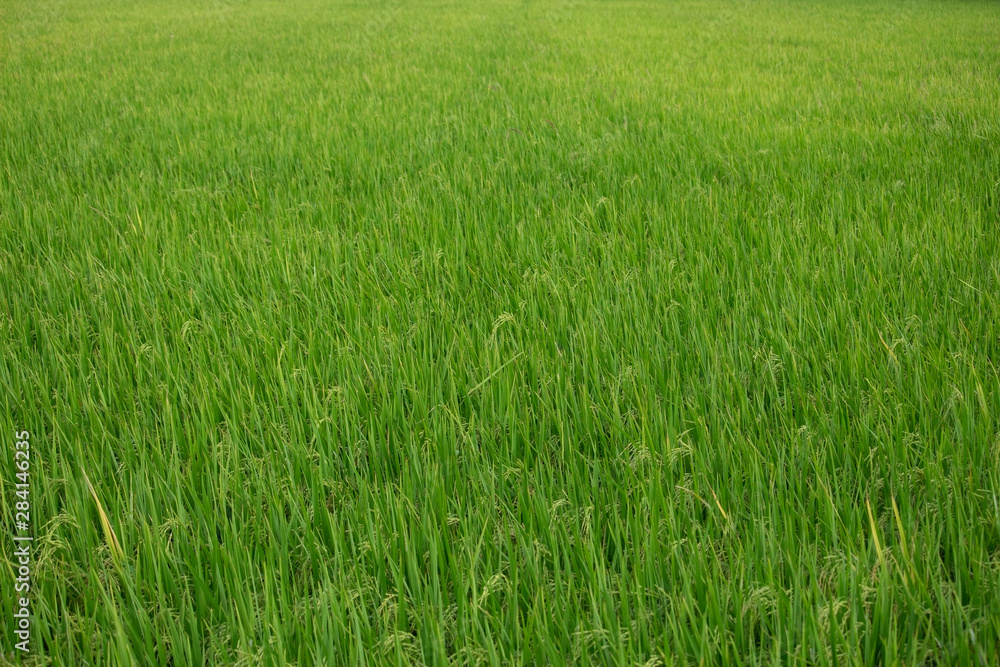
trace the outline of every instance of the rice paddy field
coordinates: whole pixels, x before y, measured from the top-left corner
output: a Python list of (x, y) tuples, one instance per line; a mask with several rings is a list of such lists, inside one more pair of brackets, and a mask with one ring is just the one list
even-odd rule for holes
[[(7, 0), (0, 4), (0, 545), (0, 663), (43, 665), (994, 665), (1000, 656), (1000, 4), (984, 1), (525, 1), (454, 2)], [(18, 562), (14, 535), (30, 535), (30, 650), (17, 649)], [(16, 529), (18, 502), (30, 502), (30, 521)], [(14, 452), (30, 441), (30, 477)]]

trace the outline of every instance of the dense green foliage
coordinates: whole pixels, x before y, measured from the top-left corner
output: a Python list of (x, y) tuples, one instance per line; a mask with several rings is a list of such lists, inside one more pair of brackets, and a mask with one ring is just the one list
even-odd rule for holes
[[(32, 447), (34, 661), (59, 665), (572, 664), (995, 664), (1000, 647), (1000, 8), (993, 2), (574, 2), (406, 3), (10, 0), (0, 4), (0, 468), (4, 525), (13, 523), (13, 431), (30, 430)], [(108, 541), (85, 472), (123, 549), (120, 558)], [(11, 656), (13, 621), (5, 611), (0, 649)], [(4, 609), (14, 604), (12, 567), (0, 587)]]

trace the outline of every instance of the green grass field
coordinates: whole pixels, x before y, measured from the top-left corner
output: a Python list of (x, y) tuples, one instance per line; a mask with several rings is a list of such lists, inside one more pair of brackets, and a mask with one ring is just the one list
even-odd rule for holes
[[(2, 662), (63, 665), (730, 665), (991, 665), (1000, 660), (1000, 12), (997, 2), (693, 1), (428, 2), (7, 0), (0, 5), (0, 454)], [(15, 650), (16, 432), (30, 431), (31, 641), (28, 657)]]

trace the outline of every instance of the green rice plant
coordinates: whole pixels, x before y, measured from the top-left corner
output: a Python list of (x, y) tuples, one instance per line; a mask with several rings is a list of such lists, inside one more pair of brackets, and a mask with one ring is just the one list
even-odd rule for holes
[[(4, 615), (0, 663), (71, 665), (760, 665), (996, 664), (1000, 651), (1000, 114), (1000, 12), (995, 2), (907, 0), (533, 0), (366, 2), (304, 0), (10, 0), (0, 4), (0, 354), (0, 507), (6, 527), (15, 525), (14, 432), (31, 431), (32, 651), (15, 651), (12, 616)], [(16, 569), (6, 537), (0, 595), (13, 606)]]

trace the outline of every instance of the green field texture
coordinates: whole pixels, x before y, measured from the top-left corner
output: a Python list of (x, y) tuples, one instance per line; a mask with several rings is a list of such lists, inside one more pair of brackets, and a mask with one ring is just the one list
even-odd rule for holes
[[(754, 665), (991, 665), (1000, 657), (1000, 4), (984, 1), (548, 1), (430, 2), (6, 0), (0, 4), (0, 547), (0, 662), (63, 665)], [(14, 431), (31, 432), (32, 655), (14, 654)]]

